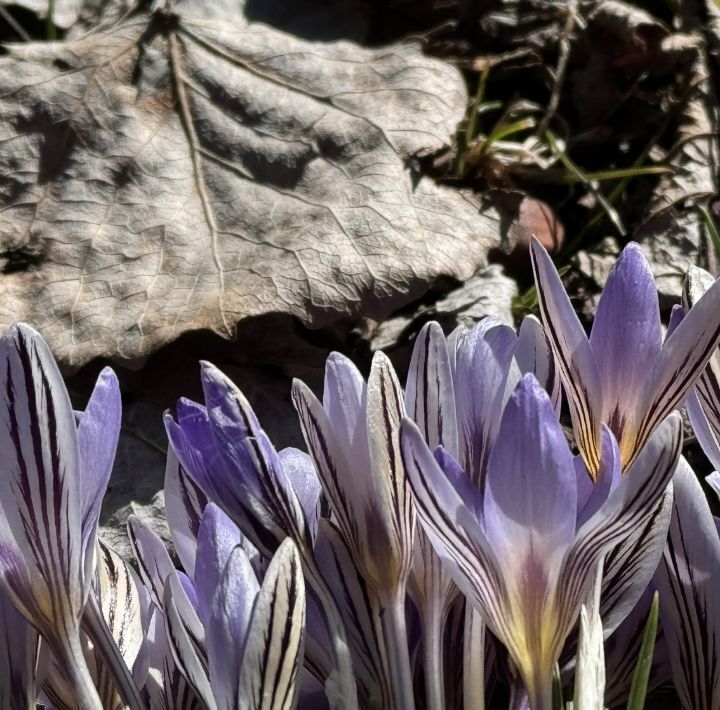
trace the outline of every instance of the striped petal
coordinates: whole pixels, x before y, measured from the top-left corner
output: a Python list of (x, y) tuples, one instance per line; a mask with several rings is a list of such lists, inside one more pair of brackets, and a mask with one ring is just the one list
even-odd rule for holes
[(172, 447), (168, 447), (164, 487), (165, 512), (175, 549), (186, 573), (193, 579), (194, 574), (198, 533), (203, 512), (208, 501), (206, 494), (181, 465)]
[(295, 702), (297, 673), (302, 663), (303, 640), (305, 621), (305, 589), (300, 558), (296, 546), (290, 539), (281, 545), (270, 564), (255, 605), (245, 648), (240, 676), (240, 707), (250, 710), (291, 710)]
[(532, 373), (547, 392), (555, 409), (559, 415), (562, 399), (562, 391), (560, 373), (555, 364), (555, 360), (543, 327), (539, 320), (535, 316), (529, 315), (522, 320), (518, 334), (517, 344), (514, 356), (520, 370), (521, 374)]
[(151, 528), (134, 515), (130, 515), (127, 522), (128, 536), (135, 557), (137, 561), (141, 580), (149, 592), (151, 600), (160, 611), (164, 608), (164, 589), (167, 578), (175, 572), (175, 568), (161, 539)]
[(498, 431), (501, 413), (506, 399), (508, 376), (517, 342), (517, 337), (512, 329), (487, 317), (478, 323), (473, 329), (456, 333), (454, 340), (454, 366), (453, 379), (457, 409), (459, 445), (459, 460), (475, 484), (482, 490), (491, 448)]
[(239, 706), (241, 691), (239, 683), (242, 661), (254, 605), (260, 588), (247, 556), (240, 546), (236, 546), (230, 553), (221, 574), (212, 603), (206, 628), (207, 632), (207, 647), (210, 681), (213, 689), (218, 710), (236, 710)]
[(367, 421), (370, 462), (374, 500), (367, 500), (365, 529), (364, 533), (371, 556), (366, 567), (371, 566), (370, 575), (379, 586), (393, 586), (406, 579), (411, 565), (415, 526), (415, 513), (410, 492), (407, 487), (400, 449), (399, 438), (400, 423), (405, 413), (403, 392), (391, 363), (383, 353), (377, 352), (374, 357), (368, 382), (367, 403)]
[(603, 505), (579, 530), (575, 541), (566, 555), (560, 574), (561, 585), (558, 605), (562, 613), (559, 624), (569, 630), (577, 617), (580, 604), (587, 593), (588, 580), (592, 578), (598, 563), (606, 553), (625, 540), (636, 531), (643, 528), (656, 513), (658, 506), (665, 505), (668, 488), (679, 457), (682, 441), (682, 422), (679, 415), (673, 414), (661, 426), (646, 445), (636, 463), (634, 474), (625, 476)]
[(416, 422), (431, 449), (441, 445), (454, 456), (458, 456), (458, 437), (452, 373), (446, 340), (438, 322), (428, 322), (418, 334), (413, 350), (406, 383), (405, 400), (408, 415)]
[[(216, 476), (226, 476), (221, 489), (245, 504), (245, 508), (251, 510), (258, 523), (274, 534), (279, 543), (286, 536), (290, 536), (300, 544), (312, 546), (311, 535), (302, 508), (281, 464), (278, 454), (267, 436), (260, 426), (254, 412), (244, 396), (229, 378), (209, 363), (203, 363), (201, 376), (212, 434), (216, 447), (216, 452), (227, 459), (226, 469), (212, 472)], [(218, 500), (223, 503), (224, 497)]]
[(660, 353), (651, 366), (644, 392), (638, 403), (637, 432), (632, 450), (624, 459), (627, 464), (632, 461), (649, 436), (668, 413), (681, 404), (717, 349), (720, 338), (720, 282), (715, 282), (701, 298), (690, 309), (665, 342)]
[(142, 710), (144, 704), (132, 673), (133, 667), (142, 647), (144, 635), (140, 583), (127, 563), (107, 546), (100, 543), (95, 588), (88, 598), (83, 618), (83, 630), (92, 642), (91, 669), (103, 706), (112, 708), (124, 706), (136, 710)]
[(315, 539), (320, 512), (321, 484), (311, 458), (308, 454), (293, 447), (288, 447), (278, 452), (279, 459), (283, 469), (296, 495), (303, 512), (312, 540)]
[(506, 595), (500, 564), (486, 540), (475, 515), (466, 505), (456, 489), (447, 478), (428, 448), (420, 432), (412, 421), (405, 418), (401, 428), (401, 444), (404, 464), (412, 490), (419, 519), (435, 550), (455, 582), (471, 603), (482, 612), (493, 632), (504, 640), (509, 636), (509, 621), (505, 615)]
[(33, 620), (45, 635), (54, 636), (62, 634), (66, 624), (77, 628), (90, 581), (84, 579), (81, 531), (82, 511), (79, 483), (79, 458), (75, 418), (62, 378), (47, 346), (37, 333), (27, 326), (19, 325), (9, 329), (0, 341), (0, 373), (3, 399), (0, 405), (0, 447), (3, 452), (3, 475), (0, 479), (0, 501), (15, 542), (26, 563), (31, 584), (22, 594), (34, 600), (34, 609), (37, 615)]
[[(708, 396), (712, 390), (707, 388), (707, 383), (711, 376), (706, 370), (687, 399), (686, 408), (693, 431), (703, 451), (709, 460), (715, 471), (720, 470), (720, 418), (715, 419), (720, 413), (720, 400), (716, 400), (713, 394)], [(703, 404), (701, 404), (698, 393), (702, 387), (704, 389)]]
[(671, 526), (663, 559), (657, 575), (662, 625), (667, 638), (674, 683), (684, 707), (688, 710), (711, 710), (720, 706), (720, 666), (718, 662), (720, 631), (720, 588), (717, 582), (717, 572), (720, 567), (720, 541), (711, 512), (701, 487), (689, 465), (681, 458), (674, 479), (675, 494)]
[(34, 707), (37, 696), (36, 687), (36, 666), (39, 638), (36, 631), (15, 608), (5, 593), (0, 589), (0, 707), (4, 710), (27, 710)]
[(173, 573), (167, 579), (164, 592), (165, 628), (169, 647), (178, 668), (194, 691), (209, 710), (215, 710), (216, 705), (208, 676), (207, 659), (204, 636), (204, 630), (193, 606), (188, 598), (177, 574)]
[(578, 447), (588, 469), (593, 477), (598, 474), (600, 463), (600, 425), (603, 411), (602, 382), (596, 361), (588, 339), (568, 297), (557, 272), (548, 253), (536, 238), (531, 245), (531, 254), (541, 314), (545, 331), (562, 378), (569, 405)]
[(335, 600), (346, 627), (351, 651), (354, 671), (360, 686), (359, 694), (362, 707), (385, 707), (390, 697), (386, 682), (383, 658), (384, 649), (379, 620), (379, 603), (376, 596), (356, 569), (349, 551), (337, 529), (326, 519), (322, 518), (315, 551), (317, 565)]

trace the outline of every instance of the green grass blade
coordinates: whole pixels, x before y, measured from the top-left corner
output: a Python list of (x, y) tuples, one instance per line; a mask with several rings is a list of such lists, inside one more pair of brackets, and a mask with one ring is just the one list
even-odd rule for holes
[(645, 706), (645, 701), (653, 656), (658, 623), (659, 609), (659, 596), (657, 590), (654, 595), (651, 607), (645, 627), (641, 649), (635, 669), (633, 673), (631, 688), (627, 705), (627, 710), (642, 710)]

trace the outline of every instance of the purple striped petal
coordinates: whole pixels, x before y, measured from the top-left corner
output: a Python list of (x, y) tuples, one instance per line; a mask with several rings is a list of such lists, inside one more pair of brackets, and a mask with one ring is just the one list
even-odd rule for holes
[(0, 447), (3, 452), (3, 475), (0, 479), (0, 501), (17, 546), (24, 557), (31, 583), (23, 595), (35, 597), (38, 616), (33, 620), (46, 635), (69, 624), (78, 629), (79, 619), (92, 579), (85, 579), (81, 532), (82, 512), (79, 482), (79, 458), (75, 418), (62, 378), (47, 346), (38, 334), (28, 326), (20, 325), (9, 329), (0, 341), (0, 371), (2, 394), (0, 409)]
[(292, 447), (288, 447), (278, 452), (278, 456), (285, 475), (289, 481), (294, 491), (304, 515), (313, 542), (317, 532), (318, 521), (320, 514), (320, 498), (322, 490), (319, 478), (309, 454)]
[(556, 366), (553, 354), (541, 323), (535, 316), (529, 315), (522, 320), (518, 335), (515, 358), (520, 370), (521, 374), (532, 373), (547, 392), (555, 409), (559, 415), (562, 399), (562, 391), (560, 373)]
[[(612, 490), (616, 488), (620, 481), (622, 472), (619, 447), (616, 440), (609, 428), (603, 423), (601, 438), (601, 459), (600, 470), (591, 492), (578, 514), (578, 527), (588, 520), (605, 502)], [(585, 469), (585, 476), (587, 480), (587, 473)]]
[(367, 420), (371, 481), (366, 502), (366, 516), (364, 535), (370, 555), (375, 558), (366, 560), (375, 570), (370, 573), (377, 584), (395, 585), (408, 575), (411, 563), (415, 525), (415, 514), (403, 467), (399, 439), (400, 423), (405, 413), (403, 393), (391, 363), (383, 353), (377, 352), (374, 357), (368, 382), (367, 401)]
[(172, 447), (168, 447), (164, 487), (165, 512), (174, 545), (179, 559), (188, 575), (194, 577), (196, 555), (197, 539), (203, 512), (208, 501), (206, 494), (181, 465)]
[[(311, 537), (302, 509), (286, 475), (274, 447), (260, 426), (254, 412), (240, 390), (219, 370), (208, 363), (202, 363), (202, 381), (210, 422), (217, 453), (226, 458), (226, 471), (213, 471), (214, 476), (226, 476), (222, 484), (222, 490), (243, 503), (245, 508), (251, 511), (263, 527), (274, 535), (278, 543), (288, 535), (300, 544), (312, 545)], [(232, 516), (232, 509), (227, 511)]]
[[(560, 596), (558, 604), (562, 614), (559, 625), (571, 628), (577, 615), (580, 604), (587, 593), (587, 584), (602, 557), (636, 531), (643, 529), (652, 518), (658, 514), (658, 509), (667, 504), (668, 488), (679, 457), (682, 440), (682, 422), (678, 415), (672, 414), (661, 426), (646, 445), (631, 472), (625, 476), (603, 505), (579, 530), (575, 541), (566, 556), (560, 574)], [(645, 569), (651, 566), (649, 562), (641, 560), (635, 563)]]
[(568, 297), (557, 272), (548, 253), (536, 238), (531, 245), (531, 254), (541, 314), (545, 331), (563, 380), (579, 449), (591, 474), (595, 477), (599, 470), (600, 444), (600, 426), (603, 411), (602, 382), (596, 361), (588, 339)]
[(408, 414), (417, 424), (431, 449), (441, 445), (454, 456), (458, 456), (458, 438), (453, 380), (446, 341), (440, 325), (436, 322), (429, 322), (420, 331), (414, 346), (406, 384), (405, 401)]
[(385, 707), (390, 701), (390, 694), (382, 661), (383, 641), (380, 634), (379, 603), (376, 596), (358, 571), (352, 560), (351, 555), (339, 532), (328, 519), (321, 519), (315, 552), (317, 565), (335, 600), (346, 627), (353, 664), (353, 670), (359, 685), (358, 691), (361, 707)]
[[(687, 398), (686, 407), (693, 431), (703, 451), (716, 471), (720, 470), (720, 418), (716, 419), (714, 409), (720, 405), (720, 399), (716, 400), (714, 396), (711, 398), (706, 395), (712, 390), (706, 389), (703, 399), (705, 406), (701, 405), (697, 392), (701, 386), (699, 381), (695, 389)], [(701, 379), (709, 380), (707, 371), (701, 377)]]
[(591, 333), (590, 342), (601, 378), (603, 397), (603, 420), (607, 422), (618, 441), (622, 441), (626, 427), (633, 424), (637, 405), (647, 380), (648, 367), (661, 351), (662, 335), (657, 291), (651, 270), (639, 246), (632, 242), (625, 247), (610, 274), (601, 295)]
[(0, 707), (7, 710), (26, 710), (34, 707), (37, 695), (36, 688), (36, 663), (39, 639), (37, 632), (15, 608), (6, 594), (0, 589)]
[(410, 419), (405, 418), (401, 428), (401, 444), (404, 464), (413, 493), (417, 513), (425, 531), (439, 557), (457, 585), (475, 607), (481, 611), (491, 629), (501, 638), (506, 639), (511, 635), (509, 620), (506, 615), (506, 599), (500, 563), (487, 542), (477, 519), (440, 468), (427, 446), (421, 433)]
[(636, 439), (632, 450), (628, 456), (623, 456), (626, 466), (637, 454), (639, 449), (658, 425), (672, 410), (680, 405), (716, 350), (720, 339), (720, 282), (715, 282), (688, 312), (665, 342), (660, 353), (652, 365), (643, 395), (638, 404), (638, 422)]
[(159, 610), (163, 610), (164, 589), (167, 577), (176, 572), (166, 548), (159, 536), (153, 530), (134, 515), (130, 515), (127, 522), (128, 536), (135, 557), (137, 561), (141, 580), (148, 590), (152, 601)]
[(674, 683), (684, 707), (688, 710), (713, 710), (720, 705), (720, 664), (717, 657), (720, 652), (720, 588), (717, 582), (717, 572), (720, 567), (720, 543), (713, 518), (701, 487), (689, 465), (681, 458), (674, 479), (674, 499), (672, 519), (667, 544), (657, 576), (660, 593), (660, 609), (662, 625), (667, 638)]
[(460, 462), (475, 484), (482, 490), (490, 451), (496, 436), (506, 396), (506, 385), (517, 338), (512, 329), (490, 319), (484, 319), (471, 330), (456, 335), (454, 381), (457, 411)]
[(172, 574), (167, 577), (164, 593), (165, 627), (169, 647), (178, 668), (196, 694), (203, 702), (208, 710), (215, 710), (216, 706), (208, 675), (207, 658), (205, 649), (204, 630), (192, 604), (188, 598), (177, 574)]

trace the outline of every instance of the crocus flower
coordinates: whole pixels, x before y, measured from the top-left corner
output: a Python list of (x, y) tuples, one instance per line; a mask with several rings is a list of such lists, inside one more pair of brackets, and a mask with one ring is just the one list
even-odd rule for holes
[(96, 532), (100, 507), (110, 474), (120, 428), (120, 399), (117, 380), (109, 368), (101, 373), (86, 410), (76, 417), (60, 374), (48, 348), (38, 333), (23, 324), (11, 327), (0, 340), (0, 448), (3, 452), (0, 490), (3, 524), (0, 533), (0, 572), (4, 588), (15, 607), (38, 629), (67, 675), (81, 707), (89, 709), (102, 707), (84, 659), (80, 631), (81, 617), (93, 583), (96, 548)]
[(720, 284), (716, 283), (697, 302), (663, 344), (657, 293), (649, 266), (638, 245), (631, 243), (626, 246), (609, 276), (600, 299), (591, 334), (588, 339), (563, 287), (552, 261), (539, 241), (533, 240), (531, 250), (540, 308), (546, 332), (562, 375), (563, 385), (568, 398), (577, 443), (590, 475), (595, 478), (600, 470), (601, 424), (607, 424), (618, 441), (623, 472), (630, 466), (654, 430), (684, 399), (720, 341)]
[[(321, 602), (330, 627), (336, 670), (328, 680), (334, 704), (349, 708), (355, 707), (355, 686), (344, 628), (334, 601), (314, 561), (313, 549), (319, 509), (320, 483), (309, 456), (295, 449), (276, 451), (242, 392), (221, 372), (209, 363), (202, 363), (201, 375), (205, 405), (181, 399), (177, 406), (177, 422), (168, 414), (165, 419), (168, 438), (182, 467), (208, 499), (221, 506), (254, 546), (269, 559), (287, 537), (293, 539), (299, 549), (308, 581)], [(183, 543), (183, 553), (189, 561), (192, 556), (192, 544), (188, 547)]]
[(329, 355), (326, 366), (323, 402), (319, 402), (306, 385), (298, 381), (293, 382), (293, 397), (305, 439), (340, 529), (346, 541), (355, 565), (377, 595), (383, 608), (382, 619), (390, 673), (397, 706), (411, 710), (414, 704), (405, 623), (405, 591), (413, 555), (415, 516), (403, 469), (399, 445), (399, 425), (405, 411), (402, 391), (390, 361), (381, 353), (375, 353), (367, 385), (353, 364), (339, 353)]
[[(484, 497), (472, 496), (467, 482), (454, 481), (440, 468), (416, 426), (407, 418), (403, 422), (401, 439), (403, 458), (422, 525), (454, 580), (497, 637), (504, 643), (527, 689), (534, 710), (550, 709), (553, 667), (578, 616), (580, 605), (587, 597), (589, 585), (604, 554), (638, 526), (644, 524), (666, 494), (681, 446), (681, 419), (673, 414), (654, 434), (633, 466), (633, 474), (623, 479), (598, 510), (579, 527), (577, 519), (577, 483), (573, 460), (551, 401), (532, 375), (525, 375), (507, 403), (488, 465)], [(619, 468), (619, 454), (610, 430), (603, 429), (604, 467)]]
[(685, 460), (681, 459), (674, 478), (674, 498), (672, 519), (666, 547), (656, 578), (660, 596), (660, 617), (667, 644), (675, 687), (685, 710), (716, 710), (720, 705), (720, 539), (711, 511), (700, 484), (691, 468)]

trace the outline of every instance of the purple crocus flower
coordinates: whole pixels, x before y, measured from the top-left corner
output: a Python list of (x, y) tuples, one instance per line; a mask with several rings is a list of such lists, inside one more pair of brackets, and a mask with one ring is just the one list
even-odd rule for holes
[[(674, 414), (655, 432), (633, 466), (633, 474), (623, 479), (596, 512), (579, 526), (577, 516), (577, 480), (573, 460), (551, 401), (532, 375), (525, 375), (508, 401), (488, 464), (484, 497), (472, 496), (468, 482), (450, 479), (437, 463), (417, 427), (408, 419), (403, 420), (401, 441), (403, 457), (421, 524), (454, 580), (507, 650), (527, 689), (534, 710), (550, 709), (553, 668), (573, 627), (602, 557), (637, 527), (645, 524), (665, 495), (681, 448), (681, 419)], [(604, 444), (603, 466), (613, 470), (620, 466), (619, 452), (610, 431), (605, 426), (602, 436)]]
[(3, 523), (0, 529), (0, 573), (3, 585), (12, 603), (45, 639), (63, 669), (81, 707), (90, 709), (102, 706), (86, 664), (80, 632), (81, 617), (93, 583), (96, 553), (96, 533), (101, 502), (109, 479), (120, 428), (120, 397), (116, 376), (107, 368), (101, 374), (85, 411), (75, 415), (56, 363), (40, 334), (23, 324), (11, 327), (0, 340), (0, 447), (4, 453), (0, 490)]
[(300, 418), (301, 427), (324, 490), (356, 566), (376, 595), (383, 611), (380, 615), (387, 652), (387, 666), (396, 705), (411, 710), (414, 706), (411, 670), (405, 622), (406, 585), (411, 566), (415, 531), (415, 516), (403, 469), (399, 444), (399, 423), (405, 412), (402, 390), (388, 357), (381, 353), (375, 353), (367, 385), (351, 361), (336, 352), (329, 356), (326, 366), (323, 402), (319, 401), (303, 382), (293, 382), (293, 399)]
[(713, 517), (701, 486), (690, 466), (682, 457), (673, 480), (675, 493), (672, 517), (666, 548), (656, 576), (656, 580), (660, 595), (660, 616), (668, 650), (674, 683), (684, 708), (688, 710), (716, 710), (720, 705), (720, 586), (717, 581), (720, 570), (720, 537)]
[(559, 367), (570, 407), (578, 447), (591, 477), (597, 477), (600, 467), (602, 423), (608, 424), (618, 442), (623, 472), (627, 470), (657, 426), (681, 403), (720, 342), (720, 284), (716, 283), (697, 302), (663, 344), (657, 293), (649, 266), (638, 245), (631, 243), (626, 246), (612, 270), (601, 296), (591, 334), (588, 339), (564, 289), (550, 257), (539, 241), (533, 240), (531, 251), (543, 323)]

